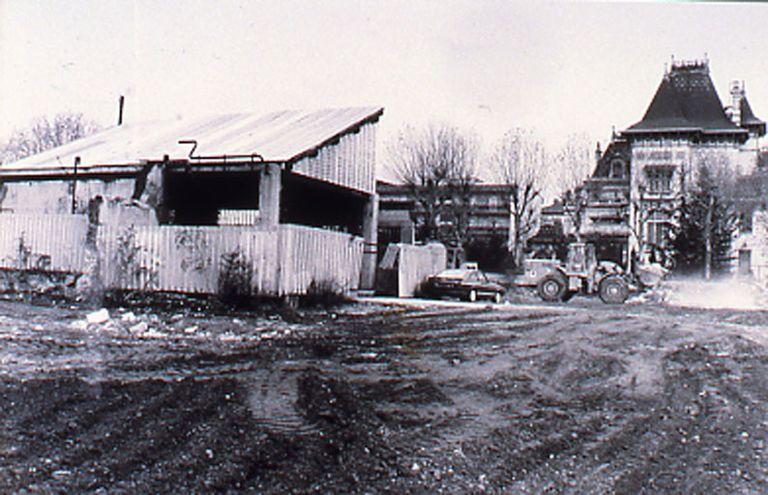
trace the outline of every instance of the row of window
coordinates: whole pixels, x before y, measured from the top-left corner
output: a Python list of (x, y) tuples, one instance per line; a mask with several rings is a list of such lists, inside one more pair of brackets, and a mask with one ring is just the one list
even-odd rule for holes
[[(665, 166), (648, 166), (644, 169), (646, 177), (646, 181), (648, 192), (655, 193), (667, 193), (672, 191), (673, 167)], [(626, 170), (625, 164), (623, 160), (617, 158), (611, 161), (609, 172), (609, 178), (621, 179), (625, 178)]]
[(645, 167), (647, 191), (651, 193), (668, 193), (672, 191), (672, 187), (673, 169), (669, 167)]

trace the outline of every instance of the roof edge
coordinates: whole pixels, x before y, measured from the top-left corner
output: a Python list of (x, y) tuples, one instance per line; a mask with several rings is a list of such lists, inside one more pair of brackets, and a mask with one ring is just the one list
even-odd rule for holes
[(675, 127), (645, 129), (635, 129), (633, 125), (621, 132), (622, 135), (627, 134), (648, 134), (671, 133), (677, 133), (682, 134), (689, 133), (714, 134), (731, 134), (740, 135), (748, 134), (748, 130), (743, 128), (729, 129), (706, 129), (699, 127), (691, 127), (687, 128)]
[(380, 119), (384, 112), (384, 108), (380, 106), (377, 110), (368, 116), (352, 124), (330, 137), (326, 139), (319, 144), (296, 155), (286, 160), (284, 163), (288, 164), (292, 164), (297, 162), (304, 158), (315, 156), (324, 147), (337, 143), (344, 135), (352, 133), (364, 125), (375, 123)]

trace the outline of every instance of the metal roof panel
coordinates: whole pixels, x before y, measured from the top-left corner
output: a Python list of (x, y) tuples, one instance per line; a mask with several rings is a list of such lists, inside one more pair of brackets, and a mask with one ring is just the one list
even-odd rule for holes
[(268, 162), (288, 162), (315, 150), (365, 123), (377, 121), (384, 109), (376, 107), (361, 107), (307, 111), (283, 111), (264, 114), (241, 113), (186, 119), (141, 122), (109, 128), (95, 134), (0, 167), (0, 171), (73, 167), (76, 155), (81, 158), (80, 167), (86, 168), (101, 165), (133, 165), (148, 161), (161, 161), (166, 154), (171, 159), (186, 159), (191, 149), (189, 144), (178, 144), (179, 140), (195, 140), (198, 144), (194, 155), (223, 157), (224, 156), (259, 154)]

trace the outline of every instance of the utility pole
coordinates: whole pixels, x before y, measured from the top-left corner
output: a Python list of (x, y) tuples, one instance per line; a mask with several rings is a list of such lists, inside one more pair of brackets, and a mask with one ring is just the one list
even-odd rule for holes
[(74, 160), (73, 175), (72, 191), (71, 206), (71, 213), (76, 214), (77, 200), (76, 192), (77, 188), (78, 172), (78, 167), (81, 162), (80, 156), (76, 156)]
[(714, 190), (710, 190), (708, 196), (708, 202), (705, 220), (705, 226), (704, 230), (705, 240), (705, 271), (704, 275), (706, 280), (711, 280), (712, 262), (712, 227), (714, 203)]

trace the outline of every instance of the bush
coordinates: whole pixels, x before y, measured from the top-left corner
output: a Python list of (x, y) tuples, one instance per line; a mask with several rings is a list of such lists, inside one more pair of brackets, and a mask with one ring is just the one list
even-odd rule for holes
[(218, 286), (218, 294), (220, 301), (224, 304), (237, 307), (242, 307), (248, 305), (253, 294), (251, 282), (253, 275), (252, 263), (239, 251), (233, 251), (222, 255)]
[(341, 287), (335, 282), (331, 280), (327, 280), (317, 281), (313, 280), (308, 287), (306, 294), (302, 297), (301, 302), (302, 306), (319, 306), (328, 307), (337, 305), (348, 302), (348, 298)]

